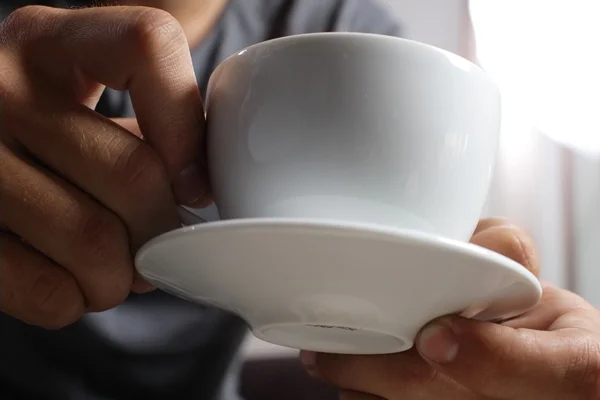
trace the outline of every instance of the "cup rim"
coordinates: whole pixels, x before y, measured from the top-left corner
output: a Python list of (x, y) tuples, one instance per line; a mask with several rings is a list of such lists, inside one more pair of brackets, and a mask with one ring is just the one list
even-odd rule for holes
[(411, 39), (383, 34), (358, 32), (343, 32), (318, 32), (297, 34), (279, 37), (259, 42), (245, 47), (222, 60), (212, 72), (215, 73), (231, 60), (249, 51), (275, 44), (288, 42), (311, 41), (319, 40), (324, 38), (333, 39), (337, 41), (344, 42), (348, 40), (374, 40), (380, 42), (386, 41), (399, 43), (428, 51), (432, 51), (444, 54), (455, 61), (468, 65), (469, 67), (485, 74), (490, 75), (484, 69), (470, 60), (462, 56), (437, 46)]

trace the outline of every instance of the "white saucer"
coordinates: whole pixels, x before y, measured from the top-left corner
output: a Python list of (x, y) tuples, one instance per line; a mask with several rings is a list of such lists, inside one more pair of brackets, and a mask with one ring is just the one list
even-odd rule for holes
[(355, 354), (378, 354), (400, 352), (410, 348), (417, 333), (430, 320), (443, 315), (458, 313), (470, 318), (495, 320), (513, 317), (533, 307), (540, 299), (542, 290), (538, 280), (521, 265), (505, 257), (477, 246), (442, 239), (419, 233), (378, 226), (312, 220), (250, 219), (214, 222), (187, 227), (163, 235), (147, 243), (136, 255), (136, 266), (143, 277), (165, 291), (194, 302), (214, 305), (237, 314), (247, 321), (256, 337), (274, 344), (313, 351)]

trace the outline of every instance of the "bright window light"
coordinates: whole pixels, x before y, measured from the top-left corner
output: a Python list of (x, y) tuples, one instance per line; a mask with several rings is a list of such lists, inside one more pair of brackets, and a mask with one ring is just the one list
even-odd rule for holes
[(502, 146), (521, 146), (534, 128), (563, 144), (589, 154), (600, 155), (600, 0), (470, 0), (470, 9), (477, 46), (477, 55), (481, 64), (493, 77), (501, 88), (504, 112)]

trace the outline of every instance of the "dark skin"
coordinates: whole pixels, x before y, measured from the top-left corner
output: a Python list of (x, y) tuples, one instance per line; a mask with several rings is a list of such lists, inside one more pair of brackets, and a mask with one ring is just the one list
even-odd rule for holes
[[(180, 225), (175, 209), (177, 204), (201, 206), (211, 202), (202, 148), (204, 132), (204, 113), (184, 29), (172, 15), (156, 8), (136, 7), (103, 7), (69, 10), (34, 6), (18, 9), (2, 23), (0, 31), (0, 90), (3, 94), (0, 122), (3, 128), (0, 134), (0, 178), (1, 182), (0, 223), (3, 231), (0, 243), (0, 267), (3, 278), (0, 284), (0, 309), (29, 323), (56, 329), (76, 321), (84, 312), (107, 310), (121, 303), (131, 291), (141, 293), (153, 288), (133, 272), (132, 255), (147, 240)], [(130, 91), (138, 120), (112, 121), (92, 111), (105, 86)]]
[[(121, 304), (131, 292), (143, 293), (154, 289), (134, 272), (132, 255), (147, 240), (179, 226), (176, 204), (203, 206), (212, 203), (202, 145), (205, 133), (204, 111), (188, 48), (200, 43), (224, 9), (226, 0), (149, 0), (144, 2), (122, 1), (121, 6), (66, 10), (32, 6), (15, 11), (0, 26), (0, 274), (0, 310), (28, 323), (52, 329), (72, 324), (86, 312), (107, 310)], [(549, 288), (541, 305), (527, 315), (503, 325), (447, 320), (442, 321), (443, 327), (463, 326), (456, 334), (460, 350), (452, 361), (437, 359), (449, 341), (448, 333), (418, 341), (416, 350), (392, 356), (362, 357), (303, 354), (313, 375), (339, 386), (345, 399), (489, 399), (594, 399), (600, 362), (594, 352), (600, 330), (595, 309), (574, 294)], [(533, 242), (522, 230), (501, 220), (482, 220), (471, 241), (512, 258), (537, 273), (539, 267)], [(93, 110), (105, 87), (129, 91), (138, 119), (109, 120)], [(506, 351), (508, 344), (518, 346), (537, 341), (559, 365), (554, 369), (523, 346), (517, 355)], [(529, 384), (511, 371), (522, 371), (540, 385)], [(472, 358), (475, 349), (488, 358)], [(490, 385), (481, 386), (481, 372)], [(496, 338), (513, 338), (504, 342), (491, 342)]]

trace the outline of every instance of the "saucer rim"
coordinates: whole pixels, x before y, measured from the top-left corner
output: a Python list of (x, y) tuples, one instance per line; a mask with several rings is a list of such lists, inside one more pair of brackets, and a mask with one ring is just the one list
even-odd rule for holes
[(543, 289), (540, 280), (529, 270), (517, 262), (501, 254), (475, 244), (460, 241), (425, 232), (391, 226), (361, 222), (343, 221), (331, 219), (285, 218), (244, 218), (242, 219), (231, 219), (214, 221), (181, 227), (158, 236), (145, 243), (135, 254), (134, 263), (136, 271), (141, 260), (150, 248), (161, 243), (192, 234), (202, 234), (208, 231), (258, 227), (263, 229), (268, 227), (277, 228), (289, 228), (328, 229), (341, 230), (358, 235), (368, 235), (379, 238), (399, 240), (412, 245), (423, 246), (434, 246), (447, 251), (456, 252), (488, 262), (492, 262), (496, 267), (501, 267), (526, 279), (533, 289), (537, 291), (538, 302), (541, 298)]

